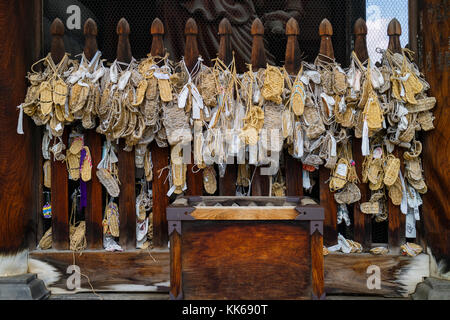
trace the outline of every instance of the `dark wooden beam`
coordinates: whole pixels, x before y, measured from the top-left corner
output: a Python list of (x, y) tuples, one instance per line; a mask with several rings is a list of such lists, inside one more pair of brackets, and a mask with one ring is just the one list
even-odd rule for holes
[[(330, 170), (322, 166), (319, 169), (320, 205), (325, 208), (324, 237), (324, 242), (326, 246), (337, 244), (337, 204), (332, 193), (329, 188), (329, 186), (326, 182), (330, 176)], [(333, 28), (330, 22), (325, 18), (321, 23), (319, 29), (319, 34), (321, 38), (320, 52), (319, 59), (326, 62), (329, 62), (334, 59), (334, 51), (331, 39), (333, 32)]]
[[(199, 55), (198, 44), (197, 35), (198, 37), (198, 28), (197, 24), (194, 19), (191, 18), (187, 20), (185, 27), (185, 31), (186, 43), (184, 57), (187, 68), (191, 72), (198, 60)], [(199, 196), (203, 194), (203, 181), (202, 174), (203, 170), (197, 170), (195, 174), (193, 171), (194, 163), (193, 158), (193, 154), (191, 154), (191, 164), (188, 164), (187, 167), (186, 179), (187, 187), (185, 194), (191, 196)]]
[(28, 83), (25, 78), (31, 64), (40, 58), (41, 48), (41, 24), (42, 18), (41, 1), (16, 0), (18, 1), (1, 1), (0, 6), (0, 32), (2, 39), (0, 54), (0, 134), (2, 141), (0, 145), (0, 238), (0, 256), (14, 254), (27, 247), (36, 248), (36, 239), (35, 226), (42, 218), (42, 167), (40, 143), (41, 139), (41, 128), (37, 128), (32, 120), (24, 114), (23, 121), (24, 136), (16, 133), (18, 111), (16, 107), (24, 101)]
[[(231, 39), (232, 31), (232, 26), (227, 18), (223, 18), (219, 25), (219, 31), (220, 43), (219, 47), (218, 58), (223, 61), (228, 66), (232, 61), (233, 54), (232, 53)], [(234, 196), (236, 189), (236, 184), (238, 168), (237, 164), (233, 163), (234, 164), (227, 164), (226, 169), (225, 175), (223, 178), (219, 177), (219, 192), (221, 196)]]
[[(135, 154), (134, 149), (130, 152), (124, 151), (125, 144), (122, 138), (118, 146), (118, 173), (120, 182), (119, 209), (120, 233), (119, 242), (123, 249), (132, 249), (136, 248), (136, 222), (135, 203), (136, 199), (135, 192)], [(129, 41), (130, 28), (126, 19), (122, 18), (117, 25), (118, 42), (117, 53), (117, 61), (125, 63), (130, 63), (132, 59), (131, 47)]]
[[(160, 174), (162, 169), (169, 165), (169, 147), (164, 148), (160, 148), (154, 140), (150, 146), (153, 166), (153, 173), (152, 190), (153, 206), (152, 210), (153, 216), (153, 243), (154, 247), (167, 247), (168, 239), (168, 229), (166, 215), (166, 209), (169, 203), (167, 193), (169, 189), (169, 184), (166, 180), (168, 172), (167, 170), (164, 174)], [(162, 23), (160, 19), (156, 18), (153, 22), (151, 28), (152, 39), (151, 54), (153, 56), (163, 57), (165, 54), (163, 39), (165, 31)]]
[(450, 105), (449, 90), (450, 69), (448, 65), (448, 41), (450, 34), (449, 20), (443, 12), (439, 2), (431, 0), (420, 0), (421, 8), (420, 15), (422, 19), (421, 28), (422, 50), (421, 54), (423, 66), (421, 70), (424, 74), (431, 87), (428, 95), (435, 97), (437, 102), (433, 113), (435, 117), (434, 124), (435, 129), (429, 132), (423, 133), (423, 142), (422, 161), (425, 180), (428, 187), (428, 192), (423, 198), (422, 216), (423, 232), (427, 246), (437, 262), (444, 262), (447, 266), (447, 270), (442, 270), (443, 273), (447, 272), (450, 265), (450, 203), (448, 193), (450, 186), (450, 148), (447, 147), (450, 140), (450, 114), (448, 107)]
[[(51, 203), (52, 207), (52, 245), (54, 249), (65, 250), (69, 248), (69, 214), (68, 191), (68, 174), (65, 161), (55, 161), (52, 158), (51, 167), (51, 175), (52, 197)], [(51, 56), (54, 63), (57, 64), (61, 61), (65, 54), (65, 50), (63, 38), (64, 34), (64, 25), (61, 20), (57, 18), (53, 22), (50, 29), (52, 35)], [(63, 142), (68, 148), (68, 138), (67, 127), (62, 137)]]
[[(354, 223), (354, 240), (362, 244), (365, 249), (370, 246), (372, 238), (372, 228), (371, 230), (372, 217), (361, 212), (360, 207), (360, 203), (366, 202), (368, 199), (369, 191), (368, 184), (364, 183), (359, 183), (358, 186), (361, 192), (361, 201), (353, 205)], [(366, 61), (369, 57), (368, 53), (366, 36), (368, 32), (366, 22), (361, 18), (356, 21), (354, 27), (355, 45), (354, 50), (359, 60), (362, 62)], [(353, 139), (353, 158), (356, 164), (356, 170), (358, 177), (362, 178), (362, 166), (365, 158), (362, 155), (361, 146), (362, 140), (355, 137)]]
[[(406, 216), (400, 211), (400, 207), (393, 204), (390, 198), (388, 200), (388, 240), (391, 251), (397, 253), (400, 251), (400, 246), (405, 243), (405, 238)], [(402, 53), (402, 49), (400, 41), (400, 37), (402, 33), (401, 25), (397, 19), (394, 19), (389, 23), (387, 32), (389, 36), (389, 44), (388, 49), (395, 53)], [(403, 150), (396, 146), (393, 153), (395, 157), (399, 158), (401, 162), (401, 169), (403, 173), (404, 171)]]
[[(264, 27), (260, 19), (256, 18), (253, 23), (251, 30), (251, 34), (253, 38), (252, 47), (252, 54), (251, 58), (252, 70), (255, 72), (262, 68), (266, 68), (267, 62), (263, 38), (264, 36)], [(269, 180), (272, 177), (261, 175), (261, 167), (251, 166), (252, 170), (250, 171), (257, 170), (254, 174), (253, 180), (251, 186), (251, 196), (268, 196), (270, 192), (270, 185)]]
[[(96, 174), (92, 174), (91, 181), (87, 182), (87, 191), (88, 197), (87, 206), (85, 210), (86, 232), (87, 245), (89, 249), (103, 249), (103, 230), (102, 221), (103, 217), (102, 202), (102, 186)], [(85, 22), (84, 29), (85, 41), (84, 54), (88, 60), (92, 60), (98, 50), (97, 39), (98, 30), (95, 21), (90, 18)], [(86, 131), (85, 144), (89, 147), (93, 169), (91, 169), (95, 172), (97, 164), (101, 161), (102, 151), (102, 140), (100, 135), (91, 129)]]
[[(285, 60), (285, 66), (286, 70), (290, 76), (296, 76), (301, 68), (300, 50), (298, 41), (298, 37), (300, 33), (297, 19), (291, 18), (286, 25), (286, 30), (287, 42)], [(302, 166), (301, 162), (299, 160), (295, 159), (285, 150), (284, 154), (285, 158), (285, 169), (286, 191), (286, 196), (303, 196)]]

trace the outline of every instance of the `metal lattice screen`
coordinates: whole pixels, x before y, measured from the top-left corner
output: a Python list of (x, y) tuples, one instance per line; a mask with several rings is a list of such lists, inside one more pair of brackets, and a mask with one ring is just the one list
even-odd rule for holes
[[(185, 21), (190, 17), (194, 17), (199, 25), (199, 51), (207, 62), (215, 57), (218, 38), (217, 31), (219, 23), (223, 17), (229, 18), (236, 36), (236, 42), (248, 53), (251, 48), (250, 28), (254, 18), (259, 17), (265, 25), (265, 42), (270, 62), (280, 65), (284, 62), (286, 43), (284, 25), (290, 17), (296, 18), (299, 23), (300, 31), (299, 42), (305, 61), (313, 62), (319, 51), (320, 41), (318, 30), (321, 21), (326, 18), (332, 23), (334, 31), (333, 40), (336, 59), (345, 66), (348, 62), (352, 46), (352, 32), (354, 22), (360, 17), (365, 17), (366, 8), (365, 0), (351, 1), (317, 1), (303, 0), (267, 1), (229, 1), (225, 0), (181, 1), (168, 0), (164, 1), (83, 0), (44, 0), (44, 51), (48, 52), (50, 45), (49, 27), (54, 18), (60, 18), (66, 25), (65, 43), (67, 51), (74, 55), (82, 51), (84, 39), (82, 27), (87, 18), (92, 18), (97, 22), (99, 31), (98, 41), (104, 57), (111, 61), (115, 60), (117, 39), (115, 27), (120, 18), (125, 17), (130, 24), (131, 29), (130, 40), (134, 58), (144, 58), (150, 50), (151, 44), (150, 26), (154, 18), (159, 17), (166, 27), (165, 45), (174, 60), (180, 59), (183, 53)], [(80, 13), (80, 20), (77, 26), (74, 14)], [(243, 68), (248, 61), (240, 61), (239, 65)]]

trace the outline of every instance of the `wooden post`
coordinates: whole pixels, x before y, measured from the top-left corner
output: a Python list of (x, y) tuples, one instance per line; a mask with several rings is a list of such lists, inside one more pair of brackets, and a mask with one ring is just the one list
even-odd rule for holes
[(181, 236), (175, 229), (170, 236), (170, 288), (169, 295), (171, 300), (179, 300), (183, 299), (182, 284), (181, 245)]
[[(219, 25), (219, 31), (220, 43), (219, 47), (218, 58), (228, 65), (232, 62), (232, 51), (231, 40), (232, 28), (230, 23), (227, 18), (223, 18)], [(236, 163), (230, 164), (227, 164), (225, 176), (222, 178), (219, 177), (219, 190), (220, 196), (235, 196), (236, 185), (237, 177), (237, 169), (238, 167)]]
[[(34, 124), (31, 118), (27, 122), (24, 118), (24, 124), (25, 132), (30, 132), (30, 137), (33, 141), (32, 146), (27, 150), (31, 152), (30, 156), (24, 157), (27, 159), (31, 158), (35, 159), (32, 168), (33, 173), (32, 190), (32, 205), (27, 209), (32, 213), (29, 221), (30, 225), (35, 226), (29, 233), (29, 249), (34, 250), (37, 246), (44, 233), (44, 223), (42, 215), (43, 200), (43, 175), (42, 168), (43, 164), (42, 149), (42, 144), (43, 128)], [(25, 64), (26, 60), (24, 59), (23, 68), (25, 68), (31, 63), (41, 58), (42, 40), (41, 27), (42, 29), (42, 1), (35, 0), (30, 3), (28, 7), (24, 8), (28, 14), (34, 18), (31, 25), (34, 31), (32, 35), (34, 41), (31, 45), (30, 50), (22, 49), (18, 45), (14, 46), (14, 57), (17, 62), (20, 58), (16, 51), (24, 50), (24, 54), (31, 53), (31, 57), (26, 59), (30, 60)], [(10, 82), (11, 81), (10, 73), (3, 72)], [(13, 141), (20, 144), (26, 148), (24, 142), (15, 140)], [(22, 174), (26, 174), (19, 163), (16, 163), (20, 168)], [(26, 191), (21, 184), (20, 188), (21, 192), (26, 194)], [(15, 70), (15, 77), (21, 77), (21, 74)], [(21, 86), (15, 86), (15, 89), (22, 92)], [(21, 18), (22, 29), (26, 29)], [(14, 38), (14, 34), (9, 34), (8, 38)], [(7, 93), (13, 97), (12, 91)], [(12, 19), (7, 19), (9, 25)], [(10, 168), (6, 168), (10, 174), (11, 172)], [(17, 178), (14, 183), (20, 183)], [(26, 42), (25, 39), (17, 40)], [(2, 135), (6, 140), (6, 135)], [(13, 156), (18, 156), (16, 152)], [(6, 126), (3, 130), (7, 130)], [(8, 187), (4, 187), (8, 190)], [(27, 126), (26, 121), (29, 125)], [(1, 104), (6, 105), (6, 103)]]
[[(120, 235), (119, 240), (120, 245), (125, 249), (136, 249), (136, 220), (135, 205), (136, 201), (135, 190), (135, 161), (134, 148), (132, 152), (127, 152), (122, 149), (126, 146), (122, 138), (118, 147), (118, 165), (120, 185), (119, 206)], [(117, 54), (117, 61), (125, 63), (130, 63), (132, 59), (131, 48), (129, 41), (130, 28), (128, 22), (122, 17), (117, 26), (118, 41)]]
[[(364, 214), (360, 209), (360, 203), (355, 203), (353, 206), (354, 220), (354, 240), (362, 244), (363, 248), (368, 248), (372, 241), (372, 233), (371, 226), (372, 220), (371, 216)], [(354, 50), (359, 60), (363, 62), (369, 58), (366, 39), (367, 33), (367, 26), (365, 21), (361, 18), (356, 21), (354, 27), (355, 43)], [(362, 178), (362, 166), (364, 159), (362, 155), (361, 146), (362, 141), (353, 137), (353, 158), (356, 163), (356, 170), (358, 177)], [(368, 185), (361, 182), (358, 186), (361, 192), (361, 203), (367, 201), (369, 193)]]
[(446, 260), (449, 266), (450, 248), (450, 203), (448, 193), (450, 186), (450, 161), (450, 148), (446, 147), (450, 138), (450, 113), (448, 107), (450, 103), (448, 91), (450, 75), (449, 60), (449, 50), (448, 41), (444, 40), (450, 38), (450, 25), (448, 17), (448, 11), (445, 7), (445, 2), (437, 2), (433, 0), (420, 1), (420, 13), (421, 21), (419, 25), (421, 38), (421, 69), (431, 87), (428, 95), (436, 98), (437, 104), (432, 111), (436, 118), (434, 122), (434, 130), (421, 134), (424, 138), (423, 142), (422, 161), (425, 181), (428, 187), (428, 192), (423, 198), (421, 221), (418, 225), (417, 231), (421, 237), (419, 244), (428, 248), (427, 252), (431, 252), (438, 263)]
[[(405, 233), (406, 217), (400, 210), (400, 206), (394, 206), (389, 197), (388, 202), (388, 240), (391, 253), (397, 253), (400, 251), (400, 247), (405, 241)], [(395, 53), (402, 53), (402, 49), (400, 41), (400, 37), (402, 33), (401, 25), (397, 19), (393, 19), (388, 25), (389, 45), (388, 49)], [(393, 153), (395, 157), (399, 158), (401, 162), (401, 169), (403, 173), (404, 171), (403, 152), (397, 145)]]
[[(0, 1), (0, 33), (2, 37), (0, 56), (0, 89), (0, 134), (1, 138), (0, 149), (0, 243), (0, 274), (7, 276), (16, 274), (18, 270), (27, 270), (27, 259), (22, 259), (27, 253), (23, 250), (27, 248), (34, 250), (42, 234), (42, 212), (42, 153), (41, 149), (42, 127), (38, 127), (30, 117), (23, 115), (23, 122), (24, 135), (17, 134), (18, 105), (24, 101), (27, 90), (28, 82), (25, 78), (32, 63), (41, 58), (41, 37), (40, 30), (42, 18), (41, 1), (33, 0)], [(12, 263), (4, 263), (6, 259)]]
[[(56, 161), (53, 159), (51, 163), (51, 175), (52, 197), (51, 201), (52, 209), (52, 248), (59, 250), (65, 250), (69, 249), (69, 221), (68, 188), (68, 174), (65, 161)], [(61, 61), (65, 54), (65, 50), (63, 38), (64, 34), (64, 25), (61, 20), (57, 18), (53, 22), (50, 29), (52, 35), (51, 54), (52, 60), (56, 65)], [(67, 147), (68, 141), (68, 134), (66, 128), (62, 137), (63, 142)]]
[[(299, 29), (297, 19), (291, 18), (288, 22), (286, 26), (287, 43), (285, 61), (285, 68), (289, 75), (293, 76), (297, 75), (301, 67), (300, 50), (298, 41)], [(300, 160), (295, 159), (285, 150), (285, 168), (286, 190), (286, 196), (303, 196), (302, 167)]]
[[(198, 27), (194, 19), (191, 18), (187, 20), (185, 27), (185, 31), (186, 43), (184, 55), (185, 63), (190, 73), (198, 60), (199, 55), (197, 39), (198, 33)], [(202, 170), (198, 170), (195, 174), (193, 171), (194, 163), (193, 155), (191, 152), (191, 164), (187, 164), (187, 171), (186, 175), (187, 189), (185, 194), (189, 196), (201, 196), (203, 193), (203, 185)]]
[[(253, 23), (251, 30), (251, 34), (253, 38), (252, 51), (251, 62), (253, 71), (255, 72), (262, 68), (266, 68), (267, 61), (263, 39), (264, 35), (264, 27), (260, 19), (256, 18)], [(270, 192), (270, 185), (269, 180), (273, 177), (265, 176), (261, 176), (261, 167), (250, 166), (256, 170), (251, 186), (251, 196), (268, 196)]]
[(324, 277), (324, 267), (323, 244), (323, 238), (321, 233), (316, 230), (311, 236), (311, 255), (312, 285), (313, 297), (316, 299), (325, 300)]
[[(320, 203), (325, 209), (324, 234), (324, 242), (327, 247), (337, 243), (337, 204), (332, 193), (329, 188), (329, 186), (326, 182), (330, 176), (330, 170), (321, 165), (319, 172)], [(330, 62), (334, 57), (334, 51), (331, 39), (333, 32), (332, 24), (325, 18), (321, 23), (319, 29), (319, 34), (321, 38), (320, 53), (319, 59), (323, 61)]]
[[(98, 179), (96, 174), (92, 174), (92, 178), (87, 184), (87, 191), (88, 199), (87, 206), (85, 210), (86, 232), (87, 245), (89, 249), (103, 249), (103, 234), (102, 219), (103, 215), (102, 204), (102, 186)], [(92, 60), (98, 50), (97, 39), (96, 39), (98, 31), (96, 22), (90, 18), (85, 22), (84, 29), (85, 41), (84, 54), (88, 60)], [(86, 139), (85, 143), (89, 148), (91, 155), (93, 170), (95, 172), (97, 164), (101, 161), (102, 153), (102, 140), (100, 135), (94, 130), (96, 129), (86, 130)]]
[[(153, 243), (154, 247), (167, 247), (168, 239), (168, 229), (166, 215), (166, 209), (169, 203), (167, 195), (169, 188), (169, 182), (165, 181), (169, 170), (160, 175), (162, 169), (169, 165), (169, 147), (163, 148), (159, 148), (155, 140), (150, 146), (153, 166), (152, 197), (153, 199), (153, 206), (152, 210), (153, 214)], [(152, 40), (151, 55), (163, 57), (165, 54), (163, 39), (164, 33), (164, 26), (160, 19), (156, 18), (153, 22), (151, 28)]]

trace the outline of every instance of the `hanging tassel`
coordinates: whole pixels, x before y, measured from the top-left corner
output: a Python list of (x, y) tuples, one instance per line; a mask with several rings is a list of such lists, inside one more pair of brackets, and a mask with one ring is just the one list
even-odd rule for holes
[(307, 190), (308, 190), (312, 187), (311, 184), (310, 179), (310, 175), (309, 171), (305, 170), (302, 170), (303, 182), (303, 188)]
[(402, 187), (402, 199), (400, 208), (402, 213), (405, 214), (409, 213), (408, 212), (408, 211), (407, 192), (404, 179), (402, 173), (400, 169), (399, 173), (401, 181)]
[(362, 141), (362, 154), (363, 156), (367, 156), (370, 155), (370, 149), (369, 136), (369, 132), (367, 120), (364, 120), (363, 130)]
[(19, 115), (17, 127), (17, 134), (23, 135), (24, 134), (23, 127), (23, 104), (20, 105), (16, 107), (20, 110)]
[[(84, 208), (87, 207), (87, 189), (86, 182), (83, 181), (83, 179), (80, 179), (80, 208)], [(86, 151), (83, 147), (81, 150), (80, 165), (80, 170), (81, 172), (82, 165), (86, 158)]]

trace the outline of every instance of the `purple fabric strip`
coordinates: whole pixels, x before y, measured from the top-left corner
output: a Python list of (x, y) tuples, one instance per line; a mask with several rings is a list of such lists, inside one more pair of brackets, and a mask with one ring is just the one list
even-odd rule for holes
[[(87, 207), (87, 193), (86, 182), (83, 181), (80, 176), (80, 197), (81, 195), (80, 202), (80, 209), (83, 208)], [(81, 150), (80, 165), (80, 170), (81, 172), (81, 168), (86, 157), (86, 151), (84, 148)]]

